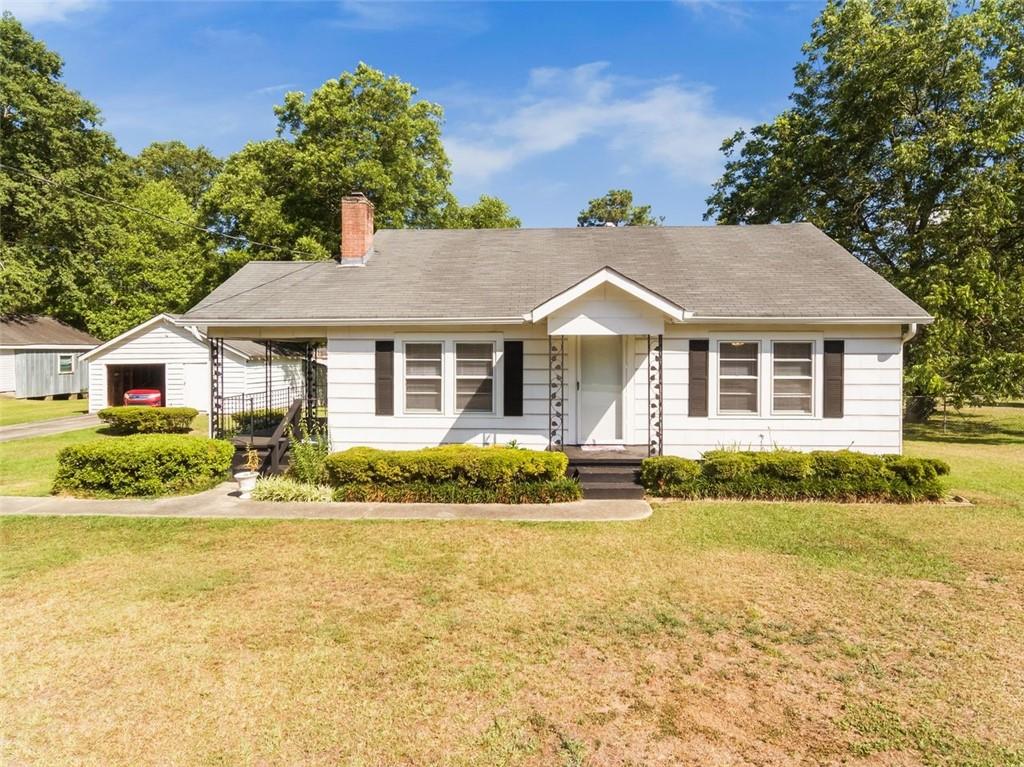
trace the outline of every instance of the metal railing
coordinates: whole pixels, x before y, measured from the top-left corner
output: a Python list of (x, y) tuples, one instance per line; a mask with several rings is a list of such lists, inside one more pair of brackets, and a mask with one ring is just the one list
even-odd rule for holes
[(264, 436), (272, 434), (286, 414), (295, 399), (305, 399), (304, 387), (282, 387), (268, 391), (227, 396), (223, 397), (221, 409), (213, 414), (212, 428), (214, 438), (238, 438)]

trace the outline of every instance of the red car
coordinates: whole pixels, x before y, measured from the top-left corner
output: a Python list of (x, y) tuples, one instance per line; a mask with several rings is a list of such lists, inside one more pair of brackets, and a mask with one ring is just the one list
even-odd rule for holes
[(125, 406), (143, 406), (162, 407), (162, 396), (160, 390), (152, 389), (143, 389), (132, 389), (125, 392), (123, 400)]

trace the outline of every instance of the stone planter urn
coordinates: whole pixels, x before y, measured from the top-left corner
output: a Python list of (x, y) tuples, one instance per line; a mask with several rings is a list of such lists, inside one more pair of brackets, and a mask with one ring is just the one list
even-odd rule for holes
[(238, 484), (238, 489), (240, 494), (240, 498), (245, 499), (249, 499), (253, 490), (255, 489), (259, 472), (246, 470), (234, 474), (234, 478)]

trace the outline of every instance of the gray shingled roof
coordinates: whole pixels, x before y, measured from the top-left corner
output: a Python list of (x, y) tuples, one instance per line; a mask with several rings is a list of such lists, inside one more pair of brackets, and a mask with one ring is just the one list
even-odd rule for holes
[(50, 317), (39, 315), (22, 315), (0, 319), (0, 346), (21, 346), (28, 347), (40, 345), (53, 346), (64, 344), (71, 346), (99, 345), (101, 341), (88, 334)]
[(789, 225), (488, 230), (381, 230), (374, 235), (373, 255), (365, 267), (342, 267), (334, 262), (250, 262), (184, 316), (191, 321), (297, 321), (504, 318), (519, 317), (604, 267), (610, 267), (700, 317), (887, 318), (928, 319), (927, 312), (809, 223)]

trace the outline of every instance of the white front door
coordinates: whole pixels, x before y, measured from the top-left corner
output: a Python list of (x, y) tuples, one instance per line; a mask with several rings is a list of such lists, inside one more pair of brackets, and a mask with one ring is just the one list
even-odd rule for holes
[(620, 336), (581, 336), (579, 346), (579, 417), (578, 444), (610, 444), (622, 440), (622, 392), (623, 388), (622, 341)]

